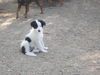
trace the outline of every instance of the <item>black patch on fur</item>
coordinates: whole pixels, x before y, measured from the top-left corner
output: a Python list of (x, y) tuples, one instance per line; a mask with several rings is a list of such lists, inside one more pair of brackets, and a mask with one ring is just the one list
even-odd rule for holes
[(42, 20), (37, 20), (41, 23), (42, 27), (46, 25), (46, 23)]
[(33, 21), (32, 23), (31, 21), (31, 26), (35, 29), (39, 28), (38, 27), (37, 23), (35, 22), (37, 21)]
[(27, 37), (24, 39), (30, 43), (31, 41), (32, 40), (28, 37)]
[(21, 49), (23, 54), (27, 53), (25, 51), (25, 47), (23, 45)]
[(30, 47), (30, 52), (32, 52), (34, 48), (35, 47)]

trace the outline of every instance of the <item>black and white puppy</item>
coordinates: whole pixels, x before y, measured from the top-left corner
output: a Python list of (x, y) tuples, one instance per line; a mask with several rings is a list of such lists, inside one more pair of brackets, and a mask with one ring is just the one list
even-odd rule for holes
[(24, 37), (26, 38), (22, 41), (21, 46), (22, 53), (23, 53), (30, 56), (36, 56), (36, 54), (34, 52), (38, 50), (38, 51), (47, 52), (48, 52), (47, 49), (49, 48), (44, 46), (43, 37), (43, 27), (47, 24), (42, 20), (36, 20), (32, 22), (31, 21), (31, 26), (32, 28), (29, 33)]

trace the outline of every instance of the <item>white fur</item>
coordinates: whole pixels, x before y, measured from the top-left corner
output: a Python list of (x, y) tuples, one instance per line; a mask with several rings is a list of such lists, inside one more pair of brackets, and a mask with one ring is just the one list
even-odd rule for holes
[[(24, 54), (31, 56), (35, 56), (37, 55), (33, 52), (36, 52), (41, 51), (47, 53), (45, 52), (49, 52), (47, 50), (48, 48), (44, 46), (43, 37), (43, 27), (42, 29), (41, 24), (37, 19), (36, 22), (38, 26), (37, 30), (36, 28), (35, 30), (32, 26), (32, 29), (30, 31), (25, 37), (29, 37), (31, 40), (30, 44), (28, 41), (24, 40), (23, 40), (21, 44), (21, 49), (24, 45), (25, 48), (25, 52), (27, 52)], [(30, 46), (31, 48), (34, 47), (35, 48), (32, 53), (31, 51), (30, 53)], [(40, 32), (37, 31), (40, 30)]]

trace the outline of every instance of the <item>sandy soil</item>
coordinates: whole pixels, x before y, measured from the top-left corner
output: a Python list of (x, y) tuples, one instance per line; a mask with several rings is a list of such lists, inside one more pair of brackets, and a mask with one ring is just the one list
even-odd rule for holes
[[(17, 6), (17, 4), (15, 3), (7, 3), (6, 5), (2, 5), (0, 8), (2, 8), (5, 10), (0, 10), (0, 75), (100, 75), (100, 0), (67, 0), (61, 8), (58, 4), (56, 7), (46, 7), (45, 9), (45, 13), (43, 14), (38, 14), (40, 13), (40, 9), (34, 4), (32, 8), (32, 6), (30, 6), (30, 11), (27, 19), (26, 20), (23, 16), (24, 6), (21, 11), (20, 16), (20, 18), (16, 20), (15, 18), (15, 14)], [(30, 22), (36, 19), (42, 19), (46, 21), (47, 25), (44, 29), (44, 37), (45, 43), (49, 48), (48, 53), (39, 53), (37, 57), (31, 57), (24, 55), (20, 52), (20, 44), (26, 33), (28, 33), (31, 27), (30, 26)]]

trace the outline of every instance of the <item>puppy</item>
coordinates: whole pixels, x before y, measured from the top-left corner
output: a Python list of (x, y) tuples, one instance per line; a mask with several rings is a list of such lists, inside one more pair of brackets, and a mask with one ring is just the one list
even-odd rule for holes
[(35, 54), (35, 50), (36, 52), (37, 50), (39, 51), (46, 52), (44, 53), (49, 52), (47, 50), (48, 48), (44, 46), (43, 37), (43, 27), (47, 24), (42, 20), (36, 20), (32, 22), (31, 21), (31, 26), (32, 28), (28, 34), (26, 35), (24, 40), (22, 41), (21, 46), (22, 53), (23, 53), (30, 56), (38, 56)]

